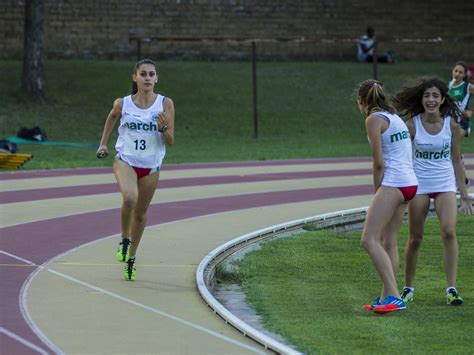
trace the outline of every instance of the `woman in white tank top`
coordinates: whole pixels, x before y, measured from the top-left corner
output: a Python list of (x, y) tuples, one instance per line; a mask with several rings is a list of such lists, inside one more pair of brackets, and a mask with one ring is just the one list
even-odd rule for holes
[(361, 240), (361, 244), (368, 252), (381, 279), (383, 284), (380, 296), (372, 304), (364, 305), (363, 309), (382, 314), (405, 309), (405, 303), (400, 297), (396, 281), (399, 265), (399, 260), (397, 242), (397, 234), (403, 218), (407, 202), (415, 195), (417, 187), (417, 180), (413, 170), (410, 139), (408, 129), (400, 117), (394, 114), (394, 110), (389, 103), (381, 82), (373, 80), (366, 80), (358, 87), (357, 102), (361, 111), (366, 118), (365, 122), (367, 134), (370, 142), (373, 154), (373, 178), (375, 195), (368, 209)]
[(414, 167), (419, 183), (418, 193), (409, 205), (410, 236), (405, 251), (405, 286), (402, 292), (402, 297), (406, 301), (412, 301), (414, 294), (413, 284), (415, 276), (418, 252), (423, 238), (424, 226), (432, 197), (440, 224), (444, 248), (444, 261), (447, 283), (446, 296), (448, 304), (459, 305), (464, 302), (456, 290), (456, 281), (458, 258), (458, 245), (456, 237), (457, 204), (456, 191), (458, 186), (461, 197), (461, 209), (465, 214), (472, 215), (472, 209), (471, 202), (464, 183), (462, 165), (460, 156), (459, 127), (455, 120), (460, 113), (455, 102), (449, 97), (447, 85), (441, 80), (437, 78), (421, 78), (403, 87), (394, 99), (394, 105), (402, 114), (410, 117), (407, 123), (413, 143)]
[(120, 118), (119, 134), (115, 148), (117, 152), (113, 165), (113, 170), (121, 191), (123, 199), (121, 211), (121, 222), (122, 236), (116, 256), (119, 261), (126, 263), (124, 270), (124, 278), (130, 281), (135, 280), (136, 276), (135, 256), (145, 227), (147, 211), (157, 187), (161, 165), (165, 154), (165, 146), (174, 144), (174, 118), (175, 114), (173, 100), (154, 93), (154, 87), (158, 80), (155, 63), (147, 58), (136, 63), (132, 76), (133, 82), (132, 95), (116, 99), (106, 120), (99, 148), (97, 152), (97, 158), (103, 158), (109, 155), (107, 144), (110, 135), (116, 123)]

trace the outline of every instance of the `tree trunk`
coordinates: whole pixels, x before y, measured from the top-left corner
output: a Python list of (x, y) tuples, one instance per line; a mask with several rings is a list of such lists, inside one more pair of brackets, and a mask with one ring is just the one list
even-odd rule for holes
[(44, 0), (26, 0), (25, 4), (24, 33), (24, 53), (23, 62), (22, 85), (22, 91), (34, 100), (44, 100), (44, 76), (42, 58), (44, 29), (43, 31), (44, 13)]

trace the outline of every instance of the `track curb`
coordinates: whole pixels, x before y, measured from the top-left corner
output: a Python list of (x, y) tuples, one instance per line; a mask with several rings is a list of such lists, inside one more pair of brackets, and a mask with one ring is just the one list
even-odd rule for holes
[(300, 354), (302, 353), (274, 339), (251, 326), (243, 321), (232, 313), (217, 300), (213, 295), (211, 291), (214, 287), (215, 281), (214, 282), (215, 269), (217, 265), (239, 250), (252, 244), (259, 243), (267, 239), (275, 237), (282, 234), (294, 234), (310, 223), (316, 223), (316, 229), (333, 229), (346, 230), (359, 228), (365, 219), (365, 215), (368, 207), (352, 209), (328, 213), (291, 221), (257, 230), (247, 234), (238, 237), (216, 248), (207, 254), (202, 260), (198, 266), (196, 272), (196, 282), (199, 293), (209, 307), (227, 323), (230, 324), (244, 335), (253, 339), (266, 348), (282, 354)]

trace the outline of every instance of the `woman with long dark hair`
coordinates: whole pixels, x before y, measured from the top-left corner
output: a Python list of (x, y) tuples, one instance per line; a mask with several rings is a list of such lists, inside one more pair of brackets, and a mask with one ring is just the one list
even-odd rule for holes
[(154, 88), (159, 78), (155, 63), (147, 58), (136, 63), (132, 76), (133, 83), (132, 94), (115, 100), (112, 108), (106, 120), (97, 154), (99, 158), (107, 157), (109, 153), (107, 143), (112, 130), (119, 119), (119, 135), (115, 146), (116, 154), (113, 165), (114, 173), (122, 194), (121, 221), (122, 236), (117, 253), (117, 260), (126, 263), (124, 271), (124, 278), (131, 281), (136, 279), (135, 257), (146, 223), (147, 211), (158, 184), (160, 171), (166, 151), (166, 146), (174, 144), (174, 123), (175, 115), (174, 104), (172, 100), (154, 92)]
[(434, 206), (439, 220), (444, 249), (444, 266), (447, 280), (446, 299), (449, 305), (461, 305), (463, 301), (456, 288), (456, 281), (458, 258), (458, 245), (456, 235), (457, 208), (456, 191), (460, 190), (460, 207), (463, 212), (468, 215), (472, 214), (471, 202), (465, 186), (460, 150), (460, 127), (456, 120), (460, 113), (457, 104), (448, 94), (448, 86), (436, 76), (418, 79), (405, 85), (394, 97), (393, 102), (397, 110), (404, 116), (408, 117), (407, 124), (414, 147), (414, 168), (419, 184), (416, 195), (409, 205), (409, 222), (410, 236), (405, 249), (405, 286), (402, 292), (402, 298), (406, 301), (412, 301), (414, 296), (414, 289), (413, 284), (415, 276), (418, 255), (424, 232), (424, 227), (430, 204), (430, 199), (434, 199)]

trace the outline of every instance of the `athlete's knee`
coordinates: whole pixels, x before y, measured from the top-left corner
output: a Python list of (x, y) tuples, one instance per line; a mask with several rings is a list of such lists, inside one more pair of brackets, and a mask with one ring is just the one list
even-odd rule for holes
[(444, 242), (451, 242), (456, 240), (456, 234), (455, 227), (451, 225), (447, 226), (441, 226), (441, 231), (442, 237)]
[(369, 250), (369, 241), (368, 243), (367, 239), (361, 238), (360, 243), (360, 245), (363, 249), (368, 250)]
[(369, 251), (373, 249), (374, 247), (378, 242), (376, 239), (371, 236), (367, 234), (363, 234), (360, 241), (360, 246), (366, 250), (367, 251)]
[(410, 236), (408, 242), (408, 247), (411, 249), (419, 249), (422, 243), (423, 237), (423, 233), (421, 232), (417, 232), (410, 234)]
[(131, 209), (132, 209), (136, 206), (138, 198), (138, 195), (135, 193), (125, 192), (123, 195), (123, 203), (124, 207)]
[(391, 236), (387, 236), (384, 238), (383, 245), (386, 250), (396, 249), (398, 245), (397, 244), (397, 240), (396, 236), (390, 235)]

